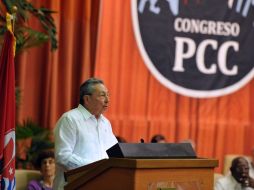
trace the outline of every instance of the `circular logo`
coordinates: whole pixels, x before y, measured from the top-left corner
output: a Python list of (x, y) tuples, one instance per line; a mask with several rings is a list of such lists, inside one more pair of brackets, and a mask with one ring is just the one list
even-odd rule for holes
[(196, 0), (192, 1), (186, 0), (132, 0), (132, 14), (134, 31), (138, 46), (145, 63), (153, 75), (164, 85), (175, 92), (179, 93), (186, 96), (202, 98), (222, 96), (234, 92), (251, 80), (254, 74), (254, 51), (254, 4), (252, 0)]

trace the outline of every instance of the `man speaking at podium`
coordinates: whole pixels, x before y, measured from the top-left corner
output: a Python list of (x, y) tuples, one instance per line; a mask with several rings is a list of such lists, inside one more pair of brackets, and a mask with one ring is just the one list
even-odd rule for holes
[(55, 190), (59, 190), (64, 189), (65, 182), (64, 177), (64, 172), (76, 168), (108, 157), (106, 151), (106, 150), (118, 142), (112, 131), (111, 125), (108, 119), (101, 114), (108, 108), (109, 100), (109, 93), (102, 80), (94, 78), (90, 78), (81, 85), (80, 90), (80, 103), (78, 107), (63, 114), (61, 118), (57, 122), (54, 133), (55, 139), (55, 148), (56, 170), (56, 175), (53, 188)]

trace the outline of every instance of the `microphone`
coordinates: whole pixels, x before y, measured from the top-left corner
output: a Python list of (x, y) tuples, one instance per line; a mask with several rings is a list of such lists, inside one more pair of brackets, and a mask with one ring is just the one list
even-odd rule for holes
[(140, 140), (141, 143), (144, 143), (144, 139), (142, 137)]

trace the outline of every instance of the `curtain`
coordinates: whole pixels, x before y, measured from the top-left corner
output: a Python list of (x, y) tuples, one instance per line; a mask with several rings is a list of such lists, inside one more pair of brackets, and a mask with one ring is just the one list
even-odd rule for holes
[(109, 110), (106, 114), (112, 123), (113, 127), (115, 133), (127, 139), (128, 142), (140, 142), (141, 138), (148, 142), (154, 134), (164, 134), (169, 142), (179, 142), (185, 139), (192, 139), (196, 144), (196, 149), (198, 157), (214, 157), (220, 160), (220, 167), (216, 170), (221, 171), (225, 154), (249, 154), (254, 144), (254, 115), (253, 108), (254, 82), (253, 80), (247, 85), (233, 94), (217, 98), (200, 99), (185, 97), (177, 94), (162, 86), (151, 74), (146, 67), (139, 53), (135, 40), (132, 26), (130, 1), (103, 0), (100, 20), (96, 60), (95, 76), (104, 79), (111, 95), (111, 102)]
[[(79, 101), (79, 87), (82, 82), (91, 76), (94, 69), (95, 51), (96, 47), (97, 29), (99, 5), (99, 0), (88, 0), (62, 1), (58, 0), (54, 1), (47, 0), (43, 1), (35, 0), (30, 1), (37, 7), (43, 6), (58, 12), (53, 15), (56, 24), (59, 46), (57, 51), (51, 53), (49, 44), (23, 51), (21, 54), (17, 55), (16, 63), (17, 77), (16, 85), (21, 89), (21, 103), (17, 112), (18, 116), (17, 120), (21, 122), (26, 119), (29, 118), (38, 123), (43, 127), (53, 129), (58, 118), (66, 111), (76, 106)], [(30, 25), (34, 28), (39, 28), (40, 26), (37, 20), (31, 17)]]

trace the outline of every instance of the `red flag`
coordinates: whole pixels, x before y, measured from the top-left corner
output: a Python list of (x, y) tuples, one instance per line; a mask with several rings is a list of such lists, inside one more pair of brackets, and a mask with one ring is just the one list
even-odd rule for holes
[(15, 73), (14, 62), (15, 42), (15, 38), (12, 31), (8, 30), (5, 34), (4, 41), (0, 58), (0, 190), (11, 190), (15, 188), (15, 177), (14, 179), (15, 173)]

